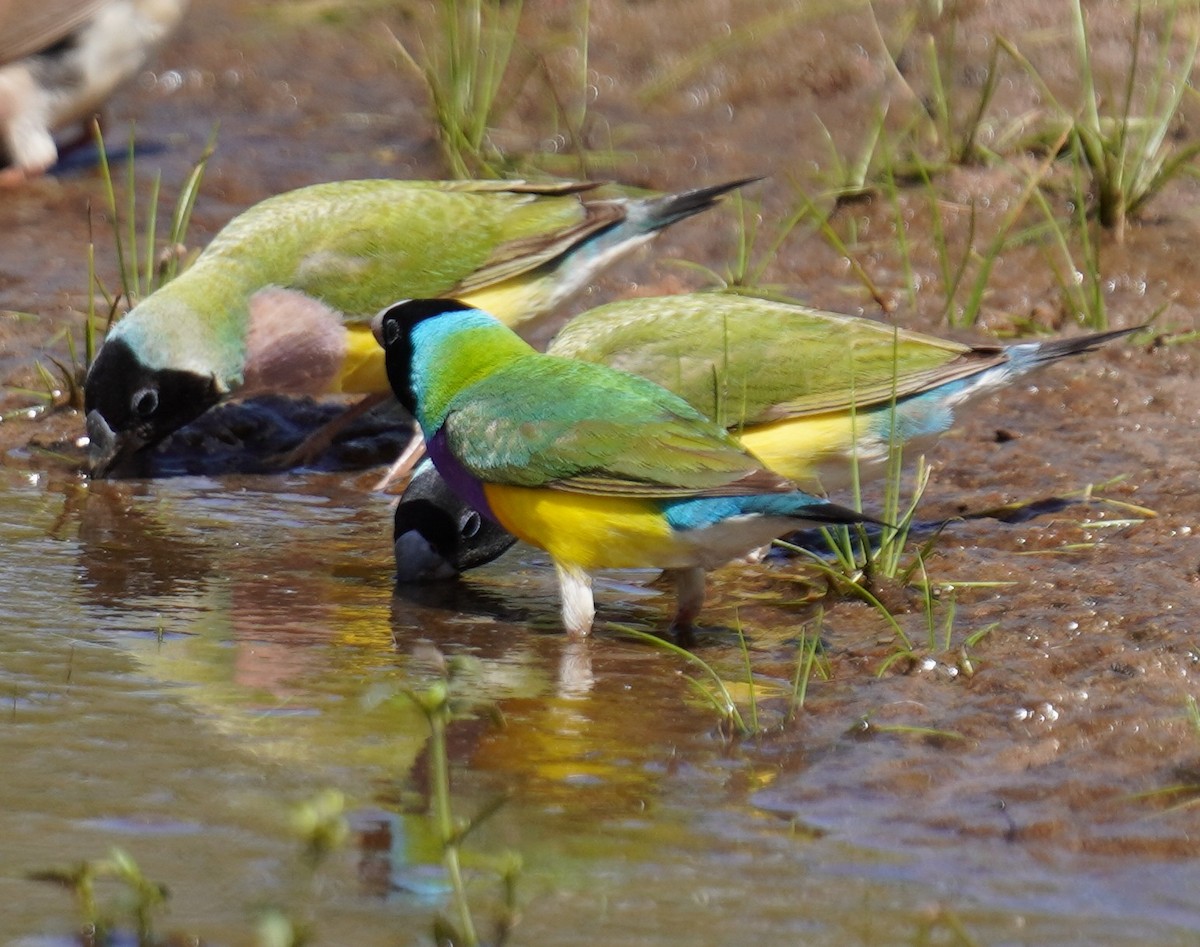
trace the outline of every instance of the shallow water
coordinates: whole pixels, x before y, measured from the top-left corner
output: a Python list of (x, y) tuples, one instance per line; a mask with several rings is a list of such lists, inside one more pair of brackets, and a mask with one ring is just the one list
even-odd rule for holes
[[(747, 679), (734, 627), (746, 632), (763, 734), (732, 740), (688, 681), (700, 673), (676, 657), (620, 635), (615, 623), (660, 631), (669, 604), (644, 574), (605, 577), (595, 640), (573, 645), (558, 632), (552, 571), (536, 551), (520, 548), (456, 584), (393, 593), (389, 499), (369, 492), (378, 471), (238, 475), (236, 441), (206, 428), (176, 442), (151, 481), (86, 484), (71, 469), (81, 421), (69, 413), (0, 422), (0, 602), (0, 944), (64, 945), (80, 923), (69, 893), (27, 876), (125, 848), (172, 896), (157, 926), (217, 944), (252, 943), (255, 918), (270, 905), (312, 925), (315, 944), (425, 943), (446, 893), (424, 812), (427, 777), (425, 722), (398, 692), (431, 680), (424, 643), (473, 660), (463, 691), (501, 711), (500, 727), (481, 708), (449, 731), (456, 811), (467, 815), (503, 794), (508, 800), (467, 844), (479, 919), (486, 924), (497, 889), (483, 862), (511, 850), (523, 858), (515, 944), (1194, 944), (1199, 936), (1200, 735), (1185, 714), (1199, 660), (1200, 516), (1195, 494), (1200, 395), (1195, 345), (1121, 344), (1053, 368), (975, 406), (931, 456), (936, 472), (921, 511), (930, 520), (1031, 499), (1068, 498), (1027, 519), (954, 522), (928, 564), (933, 579), (958, 585), (931, 633), (919, 609), (898, 614), (921, 657), (893, 663), (897, 637), (874, 610), (843, 600), (814, 613), (820, 581), (785, 558), (718, 571), (695, 651), (733, 683)], [(409, 19), (364, 5), (334, 18), (307, 4), (253, 8), (217, 0), (197, 7), (154, 69), (113, 102), (117, 122), (138, 118), (140, 193), (161, 166), (167, 191), (182, 179), (217, 116), (222, 130), (192, 230), (198, 245), (241, 207), (289, 186), (354, 175), (440, 175), (418, 85), (396, 69), (378, 21), (409, 30)], [(829, 161), (818, 117), (851, 152), (881, 97), (883, 69), (859, 14), (811, 9), (777, 33), (771, 3), (592, 3), (593, 143), (636, 151), (613, 175), (664, 189), (764, 172), (763, 214), (790, 210), (789, 177)], [(0, 371), (7, 385), (37, 386), (31, 363), (45, 351), (66, 357), (59, 330), (80, 325), (89, 199), (99, 206), (100, 186), (85, 157), (56, 176), (0, 199)], [(1197, 189), (1180, 184), (1105, 259), (1109, 314), (1121, 326), (1158, 316), (1162, 333), (1195, 330)], [(696, 285), (664, 256), (722, 265), (734, 251), (732, 216), (709, 215), (710, 226), (681, 224), (575, 304)], [(788, 240), (763, 277), (822, 307), (878, 314), (837, 255), (810, 232)], [(1000, 259), (986, 298), (983, 323), (1004, 329), (1021, 320), (1063, 329), (1055, 281), (1036, 252), (1019, 246)], [(1056, 89), (1070, 80), (1063, 25), (1045, 4), (964, 5), (975, 40), (993, 27), (1023, 38)], [(346, 793), (353, 840), (310, 876), (288, 824), (289, 808), (332, 786)], [(838, 211), (877, 280), (902, 300), (892, 208), (876, 199)], [(1004, 171), (973, 168), (947, 176), (946, 225), (962, 238), (975, 198), (981, 234), (1019, 187)], [(788, 715), (798, 636), (819, 630), (829, 666), (794, 717)], [(922, 290), (902, 324), (944, 333), (929, 243), (913, 245)], [(1127, 55), (1128, 17), (1109, 6), (1095, 15), (1101, 67)], [(506, 129), (518, 141), (543, 132), (547, 103), (533, 89), (516, 96)], [(330, 467), (381, 460), (393, 447), (386, 423), (335, 457)], [(312, 410), (250, 409), (238, 423), (311, 420)], [(928, 202), (918, 193), (906, 203), (913, 241), (928, 228)], [(1001, 91), (1007, 116), (1033, 105), (1015, 80)], [(570, 26), (567, 9), (541, 10), (547, 31)], [(721, 53), (692, 61), (699, 36)], [(638, 98), (664, 75), (675, 77), (657, 97)], [(31, 400), (5, 388), (5, 412)], [(903, 5), (877, 4), (886, 27)], [(550, 47), (548, 69), (571, 71)], [(1106, 483), (1088, 503), (1076, 493)]]
[[(0, 782), (0, 835), (5, 841), (0, 941), (55, 944), (73, 923), (66, 893), (23, 876), (123, 847), (173, 892), (164, 928), (188, 931), (216, 943), (245, 943), (256, 910), (273, 903), (314, 921), (321, 943), (385, 943), (426, 928), (443, 892), (421, 807), (425, 722), (402, 697), (378, 703), (371, 697), (429, 677), (413, 650), (424, 639), (478, 660), (465, 691), (500, 708), (502, 729), (480, 718), (452, 728), (456, 805), (466, 814), (502, 792), (512, 797), (469, 847), (484, 854), (518, 850), (524, 862), (520, 942), (685, 944), (802, 937), (805, 943), (917, 943), (928, 925), (946, 936), (949, 915), (986, 943), (1192, 943), (1200, 921), (1193, 895), (1200, 878), (1187, 833), (1195, 817), (1089, 788), (1088, 773), (1035, 773), (1063, 750), (1042, 710), (1019, 723), (987, 670), (969, 684), (930, 672), (872, 682), (866, 668), (852, 681), (815, 682), (802, 718), (755, 741), (728, 743), (719, 736), (711, 710), (690, 701), (680, 661), (607, 632), (580, 646), (554, 633), (553, 582), (537, 554), (520, 550), (458, 585), (394, 599), (388, 576), (387, 504), (325, 475), (217, 481), (179, 478), (146, 484), (90, 484), (9, 474), (6, 485), (2, 727), (6, 778)], [(285, 808), (329, 786), (346, 792), (358, 831), (356, 841), (309, 881), (286, 825)], [(742, 605), (763, 687), (785, 684), (798, 619), (774, 605)], [(662, 602), (609, 582), (599, 597), (607, 616), (653, 628)], [(839, 667), (855, 645), (878, 650), (879, 625), (850, 614), (864, 636), (847, 642), (831, 618), (825, 630)], [(741, 656), (729, 632), (704, 635), (698, 652), (733, 676)], [(781, 581), (790, 564), (756, 568), (715, 606)], [(884, 722), (946, 727), (952, 718), (964, 738), (916, 737), (871, 730)], [(761, 712), (776, 724), (786, 702), (767, 697)], [(1046, 694), (1066, 720), (1073, 698)], [(866, 707), (875, 708), (870, 726), (855, 723)]]

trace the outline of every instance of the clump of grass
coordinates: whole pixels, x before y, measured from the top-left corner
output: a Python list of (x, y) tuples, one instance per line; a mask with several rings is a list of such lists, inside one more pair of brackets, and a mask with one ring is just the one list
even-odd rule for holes
[(842, 153), (825, 123), (817, 118), (826, 147), (828, 158), (822, 174), (826, 182), (824, 197), (832, 197), (835, 207), (868, 198), (877, 191), (872, 174), (881, 167), (886, 175), (894, 166), (894, 156), (889, 148), (890, 139), (885, 130), (888, 109), (886, 104), (879, 108), (856, 154), (846, 157)]
[[(1053, 155), (1042, 161), (1024, 182), (1019, 193), (986, 241), (978, 235), (978, 218), (974, 204), (967, 207), (968, 219), (964, 235), (954, 241), (943, 209), (944, 199), (927, 169), (918, 166), (913, 179), (919, 182), (929, 211), (929, 242), (935, 255), (942, 296), (942, 318), (952, 327), (973, 327), (981, 315), (993, 271), (1009, 248), (1029, 238), (1018, 227), (1030, 204), (1040, 196), (1039, 187), (1054, 165)], [(857, 232), (852, 218), (839, 230), (837, 212), (842, 203), (837, 190), (815, 195), (794, 183), (797, 210), (788, 223), (793, 228), (801, 222), (811, 224), (828, 246), (846, 262), (866, 293), (882, 312), (891, 314), (897, 307), (896, 292), (875, 279), (857, 251)], [(907, 231), (898, 168), (888, 134), (881, 133), (879, 150), (885, 157), (878, 185), (891, 206), (903, 293), (910, 305), (916, 306), (916, 281), (911, 236)]]
[(781, 286), (764, 283), (764, 278), (767, 270), (775, 260), (783, 246), (807, 214), (803, 209), (795, 211), (782, 220), (768, 224), (763, 215), (761, 197), (749, 201), (738, 191), (729, 196), (728, 202), (735, 216), (735, 246), (733, 256), (721, 271), (693, 261), (671, 261), (677, 265), (697, 272), (719, 291), (787, 302), (796, 302)]
[[(391, 36), (402, 62), (419, 76), (428, 94), (440, 149), (451, 176), (498, 178), (532, 167), (539, 173), (572, 174), (588, 180), (595, 168), (636, 162), (636, 153), (618, 146), (620, 135), (588, 110), (597, 93), (589, 71), (590, 0), (572, 5), (573, 24), (567, 29), (544, 35), (532, 46), (521, 41), (522, 3), (509, 0), (447, 0), (434, 6), (433, 24), (410, 44)], [(520, 99), (541, 110), (544, 124), (537, 129), (538, 144), (518, 154), (499, 126), (505, 110)]]
[[(99, 291), (114, 313), (121, 300), (130, 308), (178, 275), (186, 257), (184, 242), (207, 163), (215, 150), (217, 133), (214, 129), (178, 194), (164, 242), (159, 241), (158, 220), (161, 185), (161, 171), (154, 176), (144, 221), (140, 220), (136, 192), (135, 130), (131, 129), (126, 163), (125, 204), (123, 214), (118, 205), (113, 176), (98, 123), (93, 131), (98, 144), (102, 182), (104, 186), (106, 206), (113, 232), (120, 284), (120, 296), (109, 291), (95, 275), (94, 256), (94, 241), (89, 241), (89, 272), (92, 286)], [(94, 354), (94, 339), (84, 354)]]
[(824, 614), (823, 608), (818, 608), (816, 616), (802, 628), (796, 647), (796, 664), (792, 682), (792, 693), (787, 716), (788, 721), (793, 719), (799, 710), (804, 707), (810, 682), (814, 674), (822, 680), (829, 680), (831, 672), (828, 659), (824, 653), (821, 638)]
[[(215, 128), (179, 191), (167, 230), (160, 236), (159, 214), (161, 173), (155, 175), (144, 216), (139, 210), (136, 195), (135, 162), (135, 130), (130, 131), (126, 164), (125, 201), (119, 206), (112, 168), (99, 124), (95, 123), (92, 130), (97, 144), (107, 220), (111, 227), (118, 274), (118, 289), (110, 289), (97, 273), (94, 222), (89, 204), (89, 240), (86, 253), (87, 267), (88, 305), (81, 346), (70, 329), (61, 333), (69, 352), (66, 360), (48, 357), (53, 370), (38, 362), (34, 364), (45, 390), (33, 393), (46, 405), (58, 404), (79, 410), (83, 407), (83, 382), (98, 350), (98, 334), (137, 302), (174, 278), (189, 261), (185, 245), (186, 236), (207, 163), (216, 149)], [(97, 311), (97, 298), (103, 301), (103, 313)]]
[[(1031, 201), (1036, 202), (1040, 195), (1040, 187), (1052, 168), (1053, 156), (1043, 160), (1027, 178), (1016, 198), (983, 248), (979, 250), (975, 244), (976, 225), (975, 208), (971, 206), (967, 237), (956, 262), (942, 220), (939, 200), (927, 178), (926, 184), (933, 224), (933, 240), (942, 277), (944, 299), (943, 318), (951, 327), (973, 327), (981, 316), (986, 291), (995, 267), (1009, 246), (1027, 238), (1016, 229)], [(965, 298), (959, 293), (965, 286)]]
[[(1178, 146), (1171, 141), (1170, 131), (1178, 115), (1200, 47), (1200, 28), (1193, 28), (1184, 55), (1175, 61), (1171, 54), (1179, 3), (1169, 3), (1148, 78), (1143, 76), (1140, 50), (1145, 30), (1143, 4), (1136, 4), (1131, 59), (1120, 94), (1111, 113), (1101, 109), (1106, 99), (1097, 89), (1082, 0), (1075, 0), (1070, 4), (1077, 71), (1081, 84), (1081, 101), (1076, 108), (1060, 103), (1032, 64), (1011, 41), (1000, 38), (1001, 47), (1028, 73), (1078, 146), (1091, 179), (1091, 206), (1100, 224), (1122, 242), (1128, 221), (1145, 208), (1171, 181), (1183, 174), (1196, 175), (1195, 159), (1200, 152), (1200, 141)], [(1140, 101), (1135, 101), (1139, 87), (1143, 90)]]
[[(926, 58), (933, 88), (931, 98), (931, 120), (948, 162), (961, 165), (980, 163), (988, 156), (979, 141), (980, 132), (997, 86), (999, 73), (998, 45), (992, 44), (979, 93), (973, 105), (966, 113), (966, 121), (959, 125), (951, 94), (946, 84), (945, 76), (957, 70), (957, 45), (952, 39), (950, 43), (938, 43), (931, 34), (926, 40)], [(951, 37), (956, 36), (952, 26)]]
[[(999, 72), (998, 46), (992, 44), (974, 101), (964, 102), (964, 92), (955, 79), (964, 71), (965, 60), (958, 27), (958, 11), (955, 4), (925, 3), (908, 5), (891, 43), (885, 40), (873, 3), (868, 2), (868, 22), (886, 59), (892, 97), (908, 104), (914, 113), (897, 138), (905, 155), (903, 162), (910, 174), (931, 174), (947, 165), (975, 164), (994, 159), (995, 155), (981, 143), (981, 136), (987, 124), (988, 111), (998, 86)], [(923, 67), (927, 88), (918, 92), (907, 77), (913, 70), (901, 70), (892, 48), (904, 49), (912, 40), (919, 49), (915, 60)]]
[[(922, 554), (918, 553), (905, 567), (902, 562), (917, 505), (927, 486), (932, 470), (919, 458), (915, 484), (908, 503), (902, 506), (902, 448), (897, 444), (889, 455), (889, 470), (885, 482), (882, 518), (884, 525), (873, 535), (864, 525), (824, 527), (821, 531), (832, 560), (832, 565), (810, 550), (793, 547), (815, 561), (840, 592), (853, 595), (868, 593), (872, 604), (879, 605), (878, 596), (884, 587), (905, 586), (919, 566)], [(861, 495), (856, 488), (854, 508), (862, 509)], [(937, 538), (937, 534), (925, 544), (930, 549)]]
[(829, 246), (848, 263), (852, 272), (881, 311), (889, 314), (895, 310), (895, 303), (877, 284), (850, 245), (856, 242), (857, 236), (852, 232), (848, 240), (844, 239), (833, 224), (833, 216), (839, 205), (835, 198), (832, 209), (824, 210), (820, 197), (814, 197), (796, 183), (793, 190), (798, 201), (796, 219), (810, 222)]
[[(749, 736), (757, 732), (757, 707), (752, 680), (750, 684), (750, 723), (743, 715), (732, 695), (730, 686), (716, 669), (702, 658), (686, 648), (653, 634), (625, 625), (613, 626), (619, 633), (673, 654), (703, 673), (701, 678), (688, 678), (689, 683), (695, 693), (718, 714), (723, 728), (734, 734)], [(738, 626), (739, 639), (743, 652), (747, 654), (744, 634)]]
[(926, 625), (925, 653), (910, 644), (899, 645), (881, 664), (876, 673), (882, 677), (898, 662), (935, 661), (943, 666), (949, 675), (972, 677), (977, 671), (977, 660), (973, 652), (980, 642), (999, 626), (999, 622), (993, 622), (966, 635), (961, 644), (955, 646), (955, 636), (957, 613), (957, 589), (969, 587), (992, 587), (1006, 583), (941, 583), (940, 587), (931, 581), (926, 570), (926, 556), (928, 549), (917, 552), (914, 563), (921, 576), (916, 582), (920, 590), (920, 602)]
[(811, 680), (815, 676), (827, 680), (830, 675), (829, 664), (822, 650), (820, 637), (824, 611), (818, 610), (817, 615), (802, 627), (795, 647), (795, 668), (788, 687), (779, 686), (756, 679), (750, 647), (739, 617), (735, 617), (734, 629), (737, 634), (742, 680), (729, 679), (703, 658), (689, 649), (662, 637), (625, 625), (614, 626), (619, 633), (674, 655), (700, 672), (698, 677), (688, 677), (687, 681), (693, 693), (718, 716), (720, 733), (727, 739), (759, 736), (768, 729), (767, 718), (760, 705), (760, 698), (787, 698), (787, 709), (782, 718), (784, 722), (793, 720), (804, 705)]
[[(880, 527), (874, 543), (865, 524), (824, 527), (821, 531), (833, 560), (833, 567), (811, 551), (792, 547), (814, 560), (838, 586), (853, 592), (866, 591), (877, 605), (880, 582), (906, 584), (922, 559), (920, 553), (908, 567), (902, 567), (902, 559), (917, 507), (928, 485), (931, 474), (923, 456), (918, 458), (914, 483), (908, 502), (904, 500), (904, 454), (898, 426), (900, 422), (896, 392), (899, 375), (899, 329), (893, 334), (893, 393), (888, 407), (888, 452)], [(851, 502), (854, 509), (863, 511), (863, 497), (857, 448), (851, 457), (850, 474)], [(851, 405), (851, 436), (857, 444), (860, 415)], [(926, 547), (930, 549), (937, 538), (936, 532)]]
[[(1057, 217), (1040, 187), (1033, 192), (1034, 200), (1044, 216), (1050, 244), (1044, 247), (1044, 254), (1060, 292), (1064, 308), (1072, 314), (1079, 323), (1095, 331), (1107, 330), (1108, 324), (1100, 257), (1101, 242), (1092, 232), (1092, 225), (1088, 218), (1086, 187), (1084, 179), (1084, 159), (1080, 139), (1076, 135), (1071, 140), (1072, 163), (1071, 184), (1073, 195), (1070, 215), (1065, 223)], [(1079, 252), (1073, 252), (1071, 243), (1076, 243)]]
[(432, 30), (419, 38), (415, 56), (400, 39), (393, 37), (401, 59), (421, 76), (429, 96), (442, 152), (452, 174), (457, 177), (500, 176), (507, 160), (493, 139), (500, 89), (513, 51), (522, 10), (522, 0), (445, 0), (434, 5), (436, 11)]
[(734, 28), (718, 31), (714, 38), (698, 44), (686, 55), (681, 57), (661, 72), (659, 76), (644, 84), (638, 94), (638, 103), (644, 107), (653, 104), (665, 95), (686, 87), (695, 74), (715, 63), (730, 62), (732, 57), (754, 55), (752, 48), (791, 29), (843, 11), (845, 7), (841, 0), (809, 0), (803, 5), (787, 4), (767, 12)]

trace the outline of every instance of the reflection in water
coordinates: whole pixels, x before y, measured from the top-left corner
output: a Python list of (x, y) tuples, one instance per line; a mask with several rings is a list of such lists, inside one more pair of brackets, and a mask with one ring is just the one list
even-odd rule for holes
[[(389, 503), (326, 476), (47, 485), (11, 478), (1, 528), (8, 559), (0, 584), (9, 619), (0, 630), (0, 735), (6, 768), (0, 787), (0, 828), (11, 870), (0, 878), (0, 942), (67, 928), (65, 898), (24, 881), (24, 872), (93, 857), (120, 843), (173, 891), (171, 923), (218, 943), (246, 943), (247, 916), (264, 902), (291, 905), (331, 943), (391, 944), (398, 929), (424, 928), (445, 893), (426, 813), (426, 722), (403, 693), (429, 680), (417, 653), (422, 642), (471, 659), (461, 692), (498, 710), (502, 725), (480, 709), (450, 729), (454, 807), (465, 818), (501, 794), (509, 800), (468, 838), (476, 886), (487, 889), (486, 857), (513, 849), (524, 859), (522, 937), (532, 943), (578, 945), (583, 918), (589, 943), (694, 944), (700, 922), (712, 943), (809, 938), (810, 931), (844, 931), (843, 919), (865, 910), (891, 919), (862, 934), (862, 944), (892, 944), (929, 892), (949, 892), (975, 928), (1003, 940), (1013, 910), (1044, 934), (1109, 928), (1078, 901), (1069, 854), (1041, 864), (1027, 852), (1029, 826), (1055, 833), (1096, 789), (1080, 766), (1071, 800), (1055, 801), (1062, 778), (1043, 777), (1037, 798), (1017, 796), (1044, 753), (1049, 768), (1069, 742), (1022, 744), (995, 717), (1028, 682), (991, 665), (975, 682), (936, 682), (918, 672), (879, 679), (869, 673), (892, 645), (870, 612), (840, 607), (823, 632), (835, 679), (814, 682), (806, 710), (785, 732), (733, 744), (721, 740), (710, 708), (687, 702), (689, 668), (667, 653), (605, 633), (578, 643), (557, 632), (554, 576), (540, 555), (520, 549), (459, 583), (396, 591), (392, 586)], [(713, 613), (743, 620), (764, 695), (789, 689), (795, 631), (808, 618), (795, 599), (792, 563), (768, 563), (715, 576)], [(297, 882), (286, 808), (331, 785), (346, 792), (358, 841), (355, 853), (326, 867), (331, 883)], [(1133, 882), (1130, 869), (1106, 868), (1144, 942), (1171, 943), (1171, 924), (1192, 925), (1194, 908), (1163, 910)], [(663, 616), (653, 590), (619, 585), (619, 577), (600, 587), (604, 616), (654, 630)], [(1183, 891), (1192, 868), (1163, 840), (1188, 838), (1164, 821), (1136, 829), (1176, 872), (1158, 890)], [(849, 738), (846, 729), (867, 712), (877, 721), (965, 730), (970, 738), (937, 740), (880, 732)], [(703, 654), (731, 683), (745, 679), (737, 637), (712, 633), (702, 640)], [(994, 804), (1000, 785), (1019, 838), (1008, 842)], [(1133, 832), (1118, 822), (1102, 832), (1124, 842)], [(779, 707), (765, 706), (764, 719), (781, 720)]]
[[(562, 634), (555, 617), (554, 605), (556, 592), (552, 574), (545, 572), (541, 582), (526, 582), (521, 599), (514, 599), (509, 589), (482, 581), (452, 581), (415, 585), (408, 583), (397, 585), (392, 602), (393, 637), (398, 651), (406, 651), (424, 633), (428, 638), (431, 624), (429, 612), (434, 612), (436, 624), (450, 624), (463, 631), (472, 628), (479, 630), (490, 640), (506, 640), (505, 651), (511, 656), (514, 640), (523, 640), (531, 631), (554, 642), (550, 647), (559, 649), (555, 691), (561, 697), (582, 697), (589, 691), (594, 681), (591, 668), (592, 638), (574, 642)], [(462, 633), (449, 637), (462, 645)]]
[[(256, 751), (312, 760), (393, 761), (415, 753), (422, 740), (404, 701), (383, 702), (365, 711), (353, 690), (371, 670), (395, 665), (383, 604), (388, 592), (370, 545), (382, 532), (365, 512), (372, 501), (358, 493), (326, 498), (318, 494), (259, 492), (248, 483), (233, 493), (225, 485), (177, 480), (152, 484), (90, 484), (86, 497), (74, 503), (79, 520), (79, 585), (85, 602), (101, 610), (109, 630), (142, 632), (123, 637), (122, 646), (139, 658), (145, 670), (162, 680), (187, 685), (186, 698), (214, 716), (224, 730), (254, 740)], [(144, 574), (136, 568), (141, 561), (153, 564)], [(143, 617), (112, 623), (116, 615)], [(339, 501), (357, 503), (363, 510), (335, 504)], [(157, 624), (147, 635), (146, 615)]]

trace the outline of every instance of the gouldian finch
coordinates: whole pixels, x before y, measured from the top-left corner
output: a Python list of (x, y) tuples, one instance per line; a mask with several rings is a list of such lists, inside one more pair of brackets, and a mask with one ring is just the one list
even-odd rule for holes
[(425, 437), (429, 457), (460, 498), (516, 536), (547, 551), (554, 561), (561, 594), (563, 623), (571, 636), (587, 636), (595, 618), (590, 572), (605, 568), (660, 568), (674, 573), (679, 601), (673, 627), (686, 631), (703, 606), (704, 573), (805, 523), (854, 523), (870, 518), (801, 491), (790, 481), (766, 468), (721, 427), (672, 392), (645, 379), (602, 365), (538, 352), (493, 316), (463, 302), (442, 299), (403, 301), (382, 312), (373, 327), (385, 350), (388, 378), (401, 405), (414, 414)]
[[(892, 444), (923, 450), (952, 425), (956, 409), (967, 399), (1001, 387), (1044, 363), (1089, 350), (1134, 328), (1045, 342), (972, 346), (904, 330), (871, 320), (742, 296), (697, 293), (620, 301), (585, 312), (564, 326), (547, 352), (605, 364), (643, 376), (677, 393), (700, 411), (724, 425), (769, 468), (809, 490), (824, 492), (848, 486), (856, 466), (861, 483), (883, 474)], [(448, 577), (494, 559), (515, 541), (477, 514), (427, 466), (418, 469), (396, 509), (394, 540), (399, 581)]]
[(167, 36), (181, 21), (187, 0), (0, 0), (0, 168), (0, 183), (11, 183), (48, 170), (59, 158), (53, 132), (76, 122), (88, 123), (119, 84), (131, 78), (143, 64), (151, 48)]
[(455, 493), (426, 456), (416, 468), (395, 510), (394, 521), (394, 545), (398, 582), (450, 579), (467, 570), (489, 563), (506, 551), (516, 542), (516, 538), (492, 520), (484, 517)]
[(711, 207), (723, 193), (746, 182), (740, 181), (647, 199), (591, 197), (589, 183), (531, 184), (516, 182), (359, 180), (314, 185), (270, 198), (242, 213), (223, 229), (189, 269), (139, 303), (111, 329), (84, 382), (92, 476), (105, 477), (226, 397), (267, 392), (304, 395), (355, 393), (384, 397), (389, 392), (381, 352), (368, 331), (372, 315), (401, 295), (455, 296), (486, 307), (514, 326), (552, 309), (606, 266), (670, 224)]

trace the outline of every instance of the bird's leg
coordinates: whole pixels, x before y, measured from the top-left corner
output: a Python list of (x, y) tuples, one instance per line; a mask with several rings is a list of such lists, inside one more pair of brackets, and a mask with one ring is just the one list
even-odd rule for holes
[(676, 613), (672, 622), (672, 630), (677, 636), (686, 637), (691, 634), (694, 622), (701, 612), (705, 596), (706, 575), (703, 567), (695, 567), (665, 570), (675, 581), (677, 600)]
[(410, 475), (413, 469), (422, 459), (425, 455), (425, 447), (424, 438), (421, 430), (417, 427), (412, 438), (397, 459), (382, 478), (373, 485), (373, 491), (385, 491), (395, 482)]
[(337, 436), (354, 421), (378, 405), (384, 403), (391, 397), (390, 393), (377, 392), (367, 395), (318, 428), (310, 434), (295, 448), (271, 459), (269, 463), (271, 467), (281, 470), (309, 464), (329, 448)]
[(35, 175), (28, 173), (25, 169), (15, 166), (8, 166), (0, 169), (0, 188), (14, 188), (27, 183)]
[(591, 576), (585, 571), (576, 566), (563, 563), (556, 560), (555, 564), (560, 590), (562, 619), (567, 632), (573, 638), (585, 638), (590, 632), (594, 622), (595, 610)]

